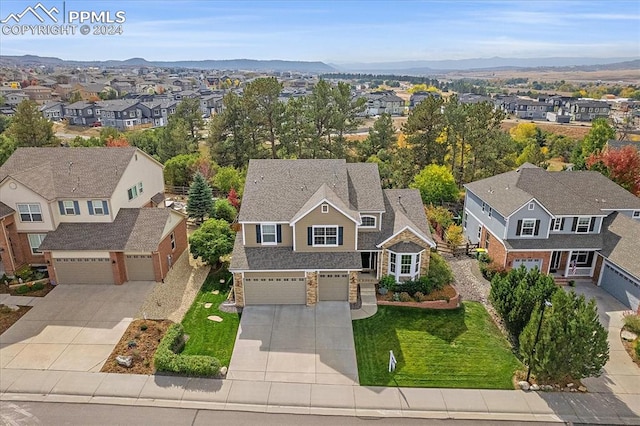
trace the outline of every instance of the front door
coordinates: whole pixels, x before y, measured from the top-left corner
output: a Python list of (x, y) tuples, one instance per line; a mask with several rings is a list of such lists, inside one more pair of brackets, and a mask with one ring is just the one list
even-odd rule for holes
[(362, 267), (363, 271), (367, 271), (371, 270), (371, 266), (372, 254), (371, 252), (363, 252), (361, 253), (362, 263)]
[(556, 272), (559, 267), (560, 260), (562, 252), (558, 251), (553, 251), (552, 255), (550, 268), (550, 272)]

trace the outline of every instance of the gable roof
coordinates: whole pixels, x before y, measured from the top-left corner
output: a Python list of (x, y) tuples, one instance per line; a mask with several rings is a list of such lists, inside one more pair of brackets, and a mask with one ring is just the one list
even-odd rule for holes
[(14, 213), (15, 211), (14, 209), (8, 206), (2, 202), (0, 202), (0, 218), (2, 218), (6, 216), (8, 216)]
[(602, 228), (603, 242), (603, 246), (601, 253), (611, 262), (638, 278), (640, 278), (640, 262), (638, 262), (638, 253), (640, 238), (640, 222), (630, 218), (618, 212), (614, 212), (604, 219)]
[(354, 222), (360, 223), (360, 217), (358, 212), (350, 209), (324, 182), (318, 189), (297, 212), (291, 220), (291, 224), (296, 222), (324, 201), (326, 201)]
[(19, 182), (49, 200), (60, 198), (109, 198), (113, 193), (125, 170), (138, 150), (133, 147), (114, 148), (110, 147), (46, 148), (30, 148), (18, 148), (0, 168), (0, 182), (9, 177)]
[(161, 240), (164, 228), (171, 214), (179, 214), (170, 209), (158, 208), (121, 208), (113, 222), (95, 223), (61, 223), (55, 231), (48, 233), (40, 248), (45, 251), (58, 250), (98, 250), (139, 252), (144, 253), (156, 251)]
[(525, 162), (519, 169), (474, 182), (464, 185), (467, 189), (487, 203), (495, 210), (506, 218), (533, 199), (539, 201), (548, 211), (557, 216), (568, 215), (605, 215), (602, 210), (625, 209), (640, 209), (640, 199), (622, 188), (599, 173), (594, 171), (577, 171), (549, 172)]
[(432, 246), (435, 247), (420, 194), (417, 189), (385, 189), (384, 191), (386, 212), (383, 216), (380, 235), (376, 246), (379, 246), (383, 243), (409, 227), (417, 236), (426, 241)]
[[(324, 197), (337, 207), (343, 206), (345, 210), (350, 210), (352, 216), (357, 218), (357, 211), (384, 211), (379, 175), (376, 164), (347, 164), (344, 159), (300, 159), (298, 160), (250, 160), (239, 218), (239, 222), (288, 222), (294, 220), (304, 207), (311, 207), (313, 200), (319, 201)], [(318, 192), (323, 187), (322, 191)]]

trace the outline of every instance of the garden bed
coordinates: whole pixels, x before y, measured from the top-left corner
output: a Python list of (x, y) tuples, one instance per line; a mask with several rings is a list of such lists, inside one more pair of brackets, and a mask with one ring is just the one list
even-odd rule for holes
[(0, 283), (0, 294), (8, 294), (16, 296), (43, 297), (56, 287), (51, 285), (48, 279), (44, 279), (42, 280), (35, 281), (31, 283), (39, 282), (43, 282), (44, 286), (42, 289), (31, 291), (25, 293), (21, 293), (18, 289), (20, 285), (25, 285), (29, 286), (29, 283), (25, 283), (16, 285), (16, 283), (7, 284), (5, 283)]
[(8, 307), (4, 305), (0, 305), (0, 334), (4, 333), (8, 329), (24, 315), (31, 309), (31, 307), (25, 306), (19, 306), (17, 310), (13, 310)]
[(384, 295), (377, 294), (377, 301), (378, 305), (400, 306), (414, 307), (426, 309), (455, 309), (459, 307), (461, 302), (461, 296), (455, 287), (451, 285), (446, 285), (441, 289), (435, 290), (422, 297), (422, 301), (402, 301), (394, 300), (394, 293), (390, 292)]

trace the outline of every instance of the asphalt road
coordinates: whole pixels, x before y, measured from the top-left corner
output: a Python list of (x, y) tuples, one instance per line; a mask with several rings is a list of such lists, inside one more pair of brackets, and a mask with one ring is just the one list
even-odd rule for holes
[[(436, 420), (393, 418), (367, 418), (257, 413), (247, 412), (219, 411), (111, 405), (1, 401), (0, 406), (0, 425), (12, 426), (35, 425), (87, 425), (165, 425), (178, 426), (182, 425), (201, 426), (219, 424), (225, 424), (237, 426), (252, 425), (270, 426), (301, 425), (309, 426), (322, 425), (347, 426), (356, 425), (395, 426), (432, 425), (481, 426), (498, 425), (502, 426), (523, 424), (523, 422), (509, 422), (462, 420)], [(535, 425), (558, 425), (558, 423), (535, 423)]]

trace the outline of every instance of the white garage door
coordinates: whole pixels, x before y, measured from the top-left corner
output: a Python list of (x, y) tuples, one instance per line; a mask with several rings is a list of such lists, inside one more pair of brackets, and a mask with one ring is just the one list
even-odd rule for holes
[(306, 278), (263, 277), (254, 277), (252, 278), (245, 278), (243, 283), (244, 287), (244, 297), (245, 305), (274, 304), (306, 304)]
[(513, 268), (516, 269), (523, 265), (525, 266), (527, 270), (530, 270), (536, 267), (540, 270), (541, 270), (542, 263), (542, 259), (515, 259), (513, 262)]
[(640, 280), (634, 279), (632, 277), (605, 263), (600, 286), (625, 305), (636, 312), (640, 304)]
[(128, 281), (155, 281), (155, 276), (153, 266), (153, 260), (151, 255), (125, 255), (125, 259)]
[(348, 292), (349, 280), (347, 272), (333, 272), (329, 273), (319, 273), (318, 285), (319, 299), (321, 301), (348, 301)]
[(114, 279), (110, 258), (58, 258), (53, 260), (57, 280), (57, 284), (114, 284)]

